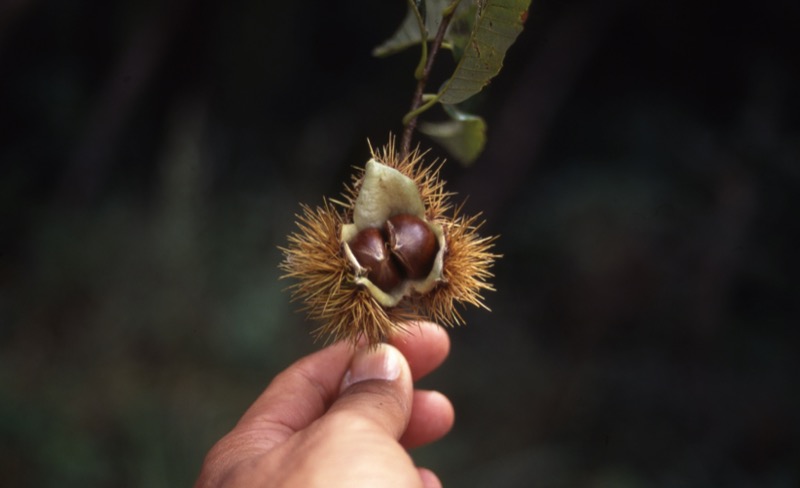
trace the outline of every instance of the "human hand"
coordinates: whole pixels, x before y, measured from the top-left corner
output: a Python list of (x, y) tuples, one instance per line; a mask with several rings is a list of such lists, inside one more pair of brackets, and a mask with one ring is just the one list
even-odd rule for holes
[(450, 431), (454, 418), (453, 407), (444, 395), (435, 391), (414, 390), (413, 382), (437, 368), (448, 355), (450, 342), (446, 332), (436, 324), (423, 322), (410, 325), (406, 333), (374, 349), (338, 343), (301, 359), (279, 374), (243, 416), (231, 432), (222, 438), (208, 453), (195, 488), (218, 487), (440, 487), (441, 483), (433, 472), (423, 468), (417, 468), (406, 450), (437, 440)]

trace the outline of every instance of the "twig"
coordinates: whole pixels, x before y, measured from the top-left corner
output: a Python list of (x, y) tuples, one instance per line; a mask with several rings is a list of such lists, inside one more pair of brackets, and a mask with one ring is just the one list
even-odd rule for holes
[[(408, 113), (412, 113), (418, 110), (422, 104), (424, 91), (436, 56), (441, 45), (444, 39), (445, 33), (454, 15), (457, 6), (460, 0), (455, 0), (450, 6), (443, 11), (442, 19), (435, 37), (430, 47), (426, 64), (422, 73), (418, 80), (417, 86), (413, 96), (411, 106)], [(401, 147), (400, 160), (406, 159), (410, 152), (411, 140), (414, 131), (417, 125), (418, 114), (411, 117), (405, 124), (401, 140)]]

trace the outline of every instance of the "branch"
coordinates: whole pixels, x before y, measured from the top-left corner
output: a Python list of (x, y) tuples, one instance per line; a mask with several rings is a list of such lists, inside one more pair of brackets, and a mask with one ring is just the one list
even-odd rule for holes
[[(423, 94), (437, 54), (443, 42), (446, 31), (453, 17), (457, 7), (461, 0), (454, 0), (452, 4), (443, 11), (442, 19), (435, 37), (431, 44), (426, 63), (424, 69), (419, 77), (416, 89), (412, 98), (411, 106), (408, 113), (413, 115), (405, 124), (401, 140), (401, 147), (400, 160), (406, 159), (410, 152), (411, 140), (414, 131), (417, 125), (418, 116), (422, 111), (420, 108), (423, 102)], [(424, 45), (427, 40), (423, 40)]]

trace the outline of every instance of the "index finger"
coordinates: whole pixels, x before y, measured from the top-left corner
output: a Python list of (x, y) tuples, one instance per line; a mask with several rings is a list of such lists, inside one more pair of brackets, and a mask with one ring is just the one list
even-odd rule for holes
[(426, 321), (410, 322), (405, 331), (391, 338), (389, 342), (402, 352), (410, 366), (413, 380), (416, 381), (440, 366), (449, 354), (450, 346), (449, 337), (445, 329), (437, 324)]

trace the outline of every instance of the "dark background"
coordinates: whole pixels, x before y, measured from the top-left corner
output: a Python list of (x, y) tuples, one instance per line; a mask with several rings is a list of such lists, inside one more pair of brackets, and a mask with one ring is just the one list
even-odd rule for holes
[[(442, 390), (456, 404), (457, 426), (443, 441), (414, 452), (417, 461), (436, 470), (448, 487), (578, 486), (799, 486), (798, 239), (800, 224), (800, 52), (797, 37), (800, 7), (794, 0), (743, 2), (538, 1), (533, 3), (525, 31), (510, 52), (503, 72), (472, 104), (490, 124), (485, 155), (470, 169), (448, 161), (443, 174), (471, 212), (485, 212), (487, 233), (499, 234), (496, 292), (486, 297), (493, 312), (467, 310), (469, 325), (452, 331), (453, 351), (447, 363), (420, 386)], [(278, 278), (279, 251), (301, 202), (316, 204), (339, 193), (351, 170), (368, 158), (367, 137), (378, 146), (399, 129), (413, 89), (417, 51), (382, 60), (370, 57), (371, 48), (390, 35), (405, 13), (405, 2), (349, 2), (6, 0), (0, 4), (0, 476), (3, 486), (190, 486), (206, 451), (227, 430), (275, 373), (317, 347)]]

